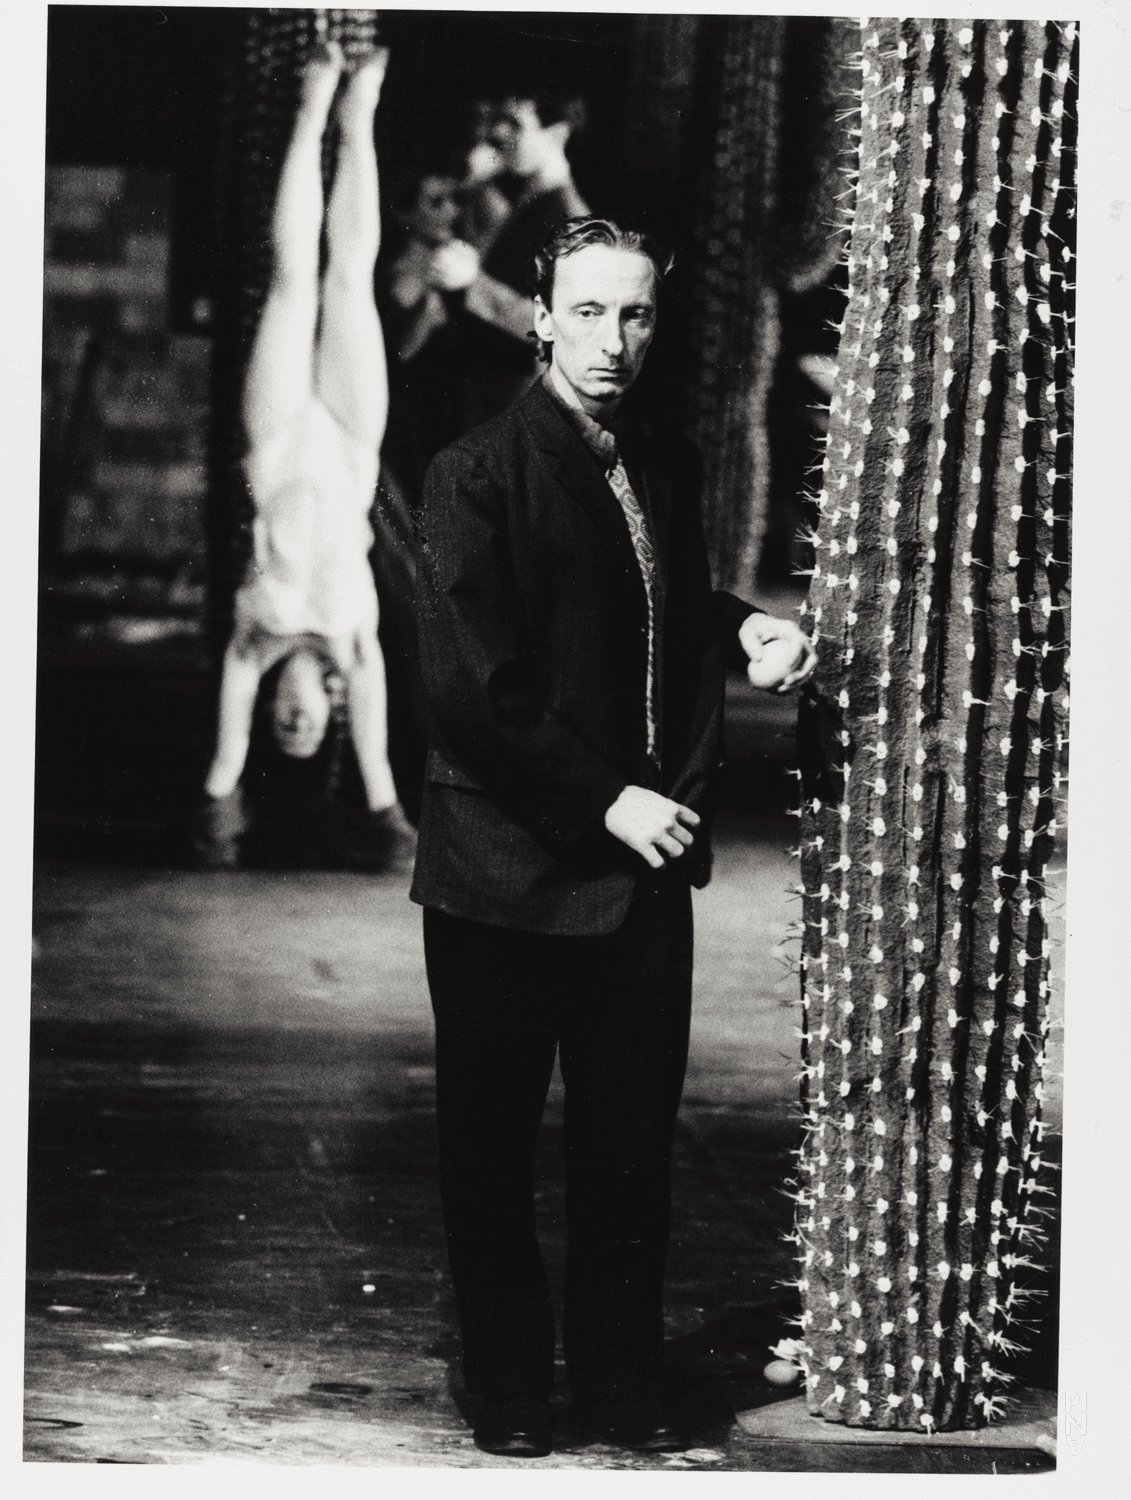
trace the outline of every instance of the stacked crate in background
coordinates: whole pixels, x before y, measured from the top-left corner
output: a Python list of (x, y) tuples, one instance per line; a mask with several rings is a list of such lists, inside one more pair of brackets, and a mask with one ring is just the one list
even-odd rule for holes
[(198, 334), (168, 332), (167, 303), (171, 186), (168, 176), (122, 168), (50, 167), (47, 178), (44, 307), (42, 518), (43, 598), (47, 613), (78, 631), (141, 640), (200, 632), (204, 603), (204, 521), (210, 340)]

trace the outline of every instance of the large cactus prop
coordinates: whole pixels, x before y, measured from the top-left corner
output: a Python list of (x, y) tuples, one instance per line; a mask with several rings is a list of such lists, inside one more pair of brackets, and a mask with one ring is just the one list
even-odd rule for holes
[(849, 266), (850, 287), (830, 418), (809, 609), (824, 641), (818, 692), (803, 720), (803, 1104), (806, 1126), (797, 1190), (803, 1357), (811, 1412), (855, 1426), (933, 1431), (980, 1425), (1004, 1411), (1012, 1354), (1025, 1337), (1026, 1270), (1039, 1252), (1042, 1072), (1050, 1006), (1045, 872), (1057, 827), (1064, 709), (1073, 321), (1076, 27), (1048, 22), (863, 22), (859, 75), (860, 142)]

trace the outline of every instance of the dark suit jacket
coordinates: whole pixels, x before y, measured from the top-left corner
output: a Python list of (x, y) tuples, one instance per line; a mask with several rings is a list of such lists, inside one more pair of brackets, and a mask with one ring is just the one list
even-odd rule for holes
[[(741, 659), (735, 632), (752, 607), (729, 595), (712, 594), (699, 509), (700, 461), (688, 440), (627, 421), (619, 439), (633, 486), (649, 520), (655, 547), (655, 702), (661, 768), (648, 757), (646, 723), (647, 597), (624, 515), (597, 459), (541, 381), (504, 413), (437, 455), (428, 472), (420, 521), (418, 608), (422, 674), (432, 721), (412, 899), (480, 922), (544, 933), (591, 934), (613, 931), (622, 921), (646, 863), (604, 830), (604, 813), (628, 783), (652, 787), (706, 815), (720, 751), (725, 641)], [(700, 885), (709, 877), (707, 818), (694, 847), (673, 865)]]

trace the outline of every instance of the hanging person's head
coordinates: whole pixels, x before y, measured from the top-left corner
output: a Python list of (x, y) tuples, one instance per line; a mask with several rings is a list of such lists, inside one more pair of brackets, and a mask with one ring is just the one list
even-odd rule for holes
[(330, 721), (338, 678), (336, 671), (319, 652), (311, 647), (301, 646), (286, 658), (278, 675), (271, 706), (272, 733), (276, 746), (283, 754), (296, 759), (310, 759), (322, 745)]

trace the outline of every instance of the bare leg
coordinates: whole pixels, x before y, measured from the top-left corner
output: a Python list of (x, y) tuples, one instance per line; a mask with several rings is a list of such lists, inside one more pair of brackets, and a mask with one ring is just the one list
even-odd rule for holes
[(373, 277), (380, 236), (377, 164), (373, 138), (373, 119), (388, 60), (387, 49), (378, 49), (360, 65), (344, 92), (339, 109), (341, 137), (336, 173), (327, 213), (328, 262), (322, 290), (322, 319), (315, 361), (314, 382), (316, 394), (352, 437), (376, 449), (382, 444), (388, 408), (388, 388), (384, 341), (374, 301)]
[(388, 869), (407, 868), (415, 854), (416, 836), (399, 805), (387, 757), (386, 732), (386, 688), (384, 660), (373, 628), (358, 636), (352, 646), (352, 661), (346, 676), (351, 733), (370, 809), (370, 856), (378, 861), (378, 867)]
[[(374, 301), (373, 277), (380, 236), (377, 163), (373, 137), (374, 115), (388, 60), (387, 50), (379, 49), (359, 67), (346, 88), (339, 109), (341, 137), (336, 173), (327, 213), (328, 262), (322, 290), (322, 319), (315, 361), (315, 393), (351, 437), (377, 450), (384, 434), (388, 405), (388, 387), (384, 341)], [(357, 641), (348, 681), (350, 730), (372, 813), (395, 810), (396, 792), (387, 756), (387, 703), (385, 666), (374, 630)]]
[(273, 274), (251, 352), (244, 390), (243, 415), (249, 441), (254, 445), (279, 432), (311, 396), (315, 336), (318, 314), (319, 247), (322, 221), (321, 142), (343, 61), (336, 44), (309, 64), (303, 81), (301, 102), (279, 180), (273, 216)]

